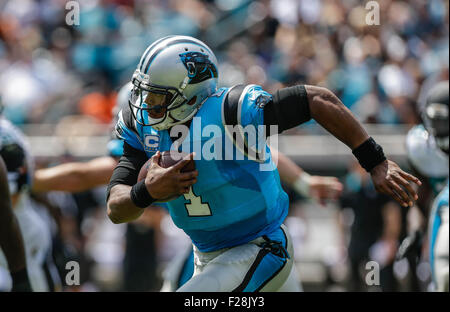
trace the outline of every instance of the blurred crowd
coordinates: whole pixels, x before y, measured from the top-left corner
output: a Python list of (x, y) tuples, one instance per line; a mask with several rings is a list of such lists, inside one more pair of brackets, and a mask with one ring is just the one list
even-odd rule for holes
[[(365, 8), (365, 3), (357, 0), (338, 1), (332, 0), (265, 0), (259, 1), (237, 0), (168, 0), (81, 0), (77, 1), (55, 0), (1, 0), (0, 8), (0, 93), (6, 106), (5, 114), (16, 123), (55, 123), (67, 114), (86, 114), (103, 123), (110, 121), (115, 91), (129, 79), (143, 51), (153, 41), (168, 34), (182, 34), (194, 36), (208, 43), (217, 54), (219, 61), (220, 83), (227, 86), (239, 83), (257, 83), (272, 92), (282, 85), (290, 85), (298, 82), (325, 86), (336, 92), (342, 99), (364, 122), (416, 124), (418, 117), (416, 103), (422, 83), (431, 76), (442, 71), (441, 75), (448, 75), (448, 2), (443, 0), (417, 0), (405, 1), (379, 0), (379, 25), (367, 25), (366, 17), (370, 10)], [(79, 18), (74, 18), (72, 13), (79, 8)]]
[[(54, 124), (61, 131), (83, 132), (85, 124), (97, 124), (96, 133), (107, 133), (114, 116), (117, 92), (122, 85), (129, 81), (142, 53), (149, 44), (160, 37), (173, 34), (194, 36), (206, 42), (215, 52), (219, 61), (219, 82), (222, 87), (241, 83), (256, 83), (270, 92), (282, 87), (300, 83), (324, 86), (335, 92), (360, 120), (366, 123), (414, 125), (420, 123), (420, 107), (426, 85), (438, 80), (448, 79), (449, 53), (449, 3), (444, 0), (412, 0), (408, 1), (378, 0), (380, 25), (367, 25), (365, 2), (356, 0), (166, 0), (0, 0), (0, 93), (4, 116), (20, 127), (30, 124)], [(92, 191), (75, 194), (56, 192), (49, 194), (50, 201), (37, 199), (37, 205), (58, 206), (61, 225), (50, 221), (60, 236), (55, 242), (55, 259), (64, 277), (63, 262), (75, 258), (83, 264), (83, 290), (158, 290), (161, 282), (160, 266), (153, 264), (148, 272), (134, 270), (144, 263), (166, 263), (184, 244), (172, 223), (163, 212), (150, 216), (126, 231), (124, 226), (113, 225), (105, 217), (104, 187)], [(383, 226), (389, 223), (399, 241), (405, 234), (406, 218), (382, 198), (376, 197), (374, 189), (364, 184), (363, 174), (350, 167), (345, 182), (349, 191), (360, 195), (342, 199), (341, 206), (357, 209), (365, 199), (374, 207), (355, 231), (357, 236), (366, 230), (364, 221), (376, 227), (362, 247), (355, 246), (355, 252), (369, 249), (384, 232)], [(130, 253), (125, 248), (139, 239), (148, 239), (148, 249), (136, 248)], [(393, 277), (393, 250), (388, 246), (390, 272)], [(79, 20), (71, 15), (78, 7)], [(118, 271), (129, 277), (118, 286), (123, 277)], [(357, 263), (351, 270), (360, 270)], [(354, 211), (352, 219), (360, 212)], [(149, 275), (153, 282), (148, 285)]]

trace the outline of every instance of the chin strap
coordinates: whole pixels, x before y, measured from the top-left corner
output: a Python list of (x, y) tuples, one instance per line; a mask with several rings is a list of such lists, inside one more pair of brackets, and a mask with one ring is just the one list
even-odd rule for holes
[(170, 128), (176, 125), (184, 124), (185, 123), (191, 119), (192, 119), (208, 98), (207, 96), (190, 114), (181, 120), (177, 121), (174, 121), (174, 119), (168, 115), (167, 115), (166, 119), (169, 119), (173, 121), (169, 123), (170, 125), (166, 127), (165, 125), (164, 128), (165, 129), (162, 128), (158, 129), (157, 127), (158, 125), (153, 126), (153, 128), (157, 130), (165, 130)]
[(194, 111), (182, 120), (176, 121), (171, 117), (168, 114), (166, 117), (164, 121), (168, 120), (172, 120), (166, 123), (162, 122), (153, 126), (152, 127), (157, 130), (166, 130), (174, 126), (178, 125), (183, 124), (194, 117), (200, 107), (194, 109)]

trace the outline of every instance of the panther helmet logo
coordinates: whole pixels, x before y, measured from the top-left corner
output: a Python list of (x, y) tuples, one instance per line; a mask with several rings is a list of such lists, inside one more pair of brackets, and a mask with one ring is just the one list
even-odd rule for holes
[(187, 84), (194, 84), (199, 83), (211, 78), (218, 78), (217, 67), (209, 60), (209, 56), (200, 52), (186, 52), (179, 55), (183, 63), (187, 70), (190, 80)]

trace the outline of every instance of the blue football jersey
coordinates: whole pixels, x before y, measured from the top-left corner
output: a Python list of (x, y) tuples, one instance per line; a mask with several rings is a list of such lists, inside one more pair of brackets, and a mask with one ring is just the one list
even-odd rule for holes
[[(270, 150), (265, 141), (265, 133), (263, 128), (264, 106), (272, 97), (258, 85), (249, 85), (220, 89), (205, 101), (191, 122), (188, 133), (180, 139), (173, 141), (168, 130), (158, 131), (149, 126), (142, 126), (134, 119), (130, 107), (120, 111), (116, 129), (116, 135), (134, 148), (143, 151), (150, 157), (157, 151), (166, 151), (174, 148), (186, 153), (196, 152), (195, 165), (199, 173), (197, 183), (192, 186), (190, 192), (167, 203), (167, 208), (175, 224), (186, 232), (200, 251), (211, 251), (234, 246), (246, 243), (262, 235), (268, 234), (279, 228), (288, 213), (288, 196), (282, 189), (278, 172), (270, 154)], [(139, 118), (146, 118), (146, 111), (142, 114), (135, 114)], [(176, 132), (176, 126), (169, 131)], [(174, 147), (173, 142), (179, 143)]]
[(430, 214), (429, 238), (430, 244), (429, 252), (430, 258), (430, 262), (432, 266), (432, 273), (434, 277), (434, 261), (435, 257), (434, 255), (435, 251), (435, 247), (439, 229), (443, 222), (446, 222), (442, 218), (444, 209), (449, 209), (449, 180), (447, 180), (447, 183), (443, 190), (441, 191), (434, 201), (432, 207)]
[(107, 145), (107, 152), (108, 156), (114, 157), (118, 158), (122, 156), (123, 152), (123, 140), (114, 138), (110, 140)]

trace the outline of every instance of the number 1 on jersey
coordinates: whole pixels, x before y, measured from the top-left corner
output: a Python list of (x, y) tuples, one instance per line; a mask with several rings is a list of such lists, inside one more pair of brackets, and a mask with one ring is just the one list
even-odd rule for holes
[(211, 210), (208, 203), (203, 203), (202, 200), (201, 196), (197, 196), (193, 191), (192, 185), (189, 190), (189, 193), (183, 195), (185, 199), (190, 201), (190, 203), (186, 203), (185, 206), (188, 213), (188, 216), (194, 217), (203, 216), (211, 216), (212, 214)]

